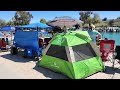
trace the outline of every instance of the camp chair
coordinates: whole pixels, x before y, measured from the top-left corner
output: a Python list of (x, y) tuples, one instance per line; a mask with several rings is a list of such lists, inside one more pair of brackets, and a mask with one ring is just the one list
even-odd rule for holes
[[(114, 65), (115, 65), (119, 63), (120, 65), (120, 46), (116, 46), (115, 50), (110, 54), (112, 55), (109, 55), (108, 59), (112, 62), (112, 66), (114, 69)], [(116, 61), (116, 62), (115, 63), (115, 61)]]
[(113, 40), (101, 40), (100, 43), (100, 47), (101, 57), (103, 61), (106, 61), (109, 53), (114, 51), (114, 47), (115, 41)]
[(1, 50), (2, 50), (5, 51), (3, 50), (7, 51), (8, 49), (6, 47), (6, 42), (3, 42), (2, 45)]
[(0, 42), (0, 48), (3, 52), (5, 50), (6, 51), (7, 50), (6, 45), (7, 45), (5, 39), (3, 37), (2, 40)]

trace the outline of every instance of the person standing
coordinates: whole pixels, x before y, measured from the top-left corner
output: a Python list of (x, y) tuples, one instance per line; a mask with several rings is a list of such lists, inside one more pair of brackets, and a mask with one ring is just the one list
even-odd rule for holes
[(66, 32), (67, 34), (67, 29), (65, 25), (63, 28), (65, 34)]
[(88, 32), (91, 38), (95, 43), (96, 41), (96, 36), (100, 36), (98, 37), (102, 38), (101, 32), (100, 34), (98, 31), (94, 30), (88, 30)]
[(8, 36), (6, 36), (6, 37), (6, 42), (7, 46), (9, 44), (8, 41), (9, 43)]

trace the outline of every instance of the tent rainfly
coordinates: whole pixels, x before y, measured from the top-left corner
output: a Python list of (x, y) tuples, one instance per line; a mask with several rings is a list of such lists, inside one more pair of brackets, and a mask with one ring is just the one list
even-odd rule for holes
[(71, 32), (65, 33), (56, 35), (50, 42), (48, 46), (46, 48), (43, 55), (42, 59), (39, 64), (39, 66), (50, 69), (56, 72), (62, 73), (72, 79), (81, 79), (93, 74), (100, 71), (104, 71), (105, 68), (103, 62), (102, 64), (102, 60), (100, 56), (100, 53), (97, 47), (92, 41), (87, 31), (73, 31)]

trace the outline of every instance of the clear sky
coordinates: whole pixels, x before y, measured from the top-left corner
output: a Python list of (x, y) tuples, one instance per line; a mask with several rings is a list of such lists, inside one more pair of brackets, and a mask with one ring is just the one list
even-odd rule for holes
[[(33, 16), (33, 20), (32, 18), (31, 23), (39, 22), (40, 18), (45, 18), (48, 22), (48, 20), (52, 20), (53, 19), (57, 16), (57, 17), (62, 16), (70, 16), (76, 19), (79, 19), (79, 12), (81, 11), (29, 11)], [(106, 17), (109, 19), (114, 19), (120, 16), (120, 11), (93, 11), (99, 14), (102, 19)], [(7, 21), (11, 20), (15, 13), (15, 11), (0, 11), (0, 19), (5, 19), (3, 20)]]

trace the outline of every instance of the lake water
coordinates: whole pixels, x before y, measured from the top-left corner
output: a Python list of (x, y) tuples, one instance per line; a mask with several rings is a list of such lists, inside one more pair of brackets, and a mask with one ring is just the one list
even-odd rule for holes
[(108, 38), (110, 40), (115, 40), (115, 45), (120, 45), (120, 32), (101, 32), (103, 39), (106, 38)]

